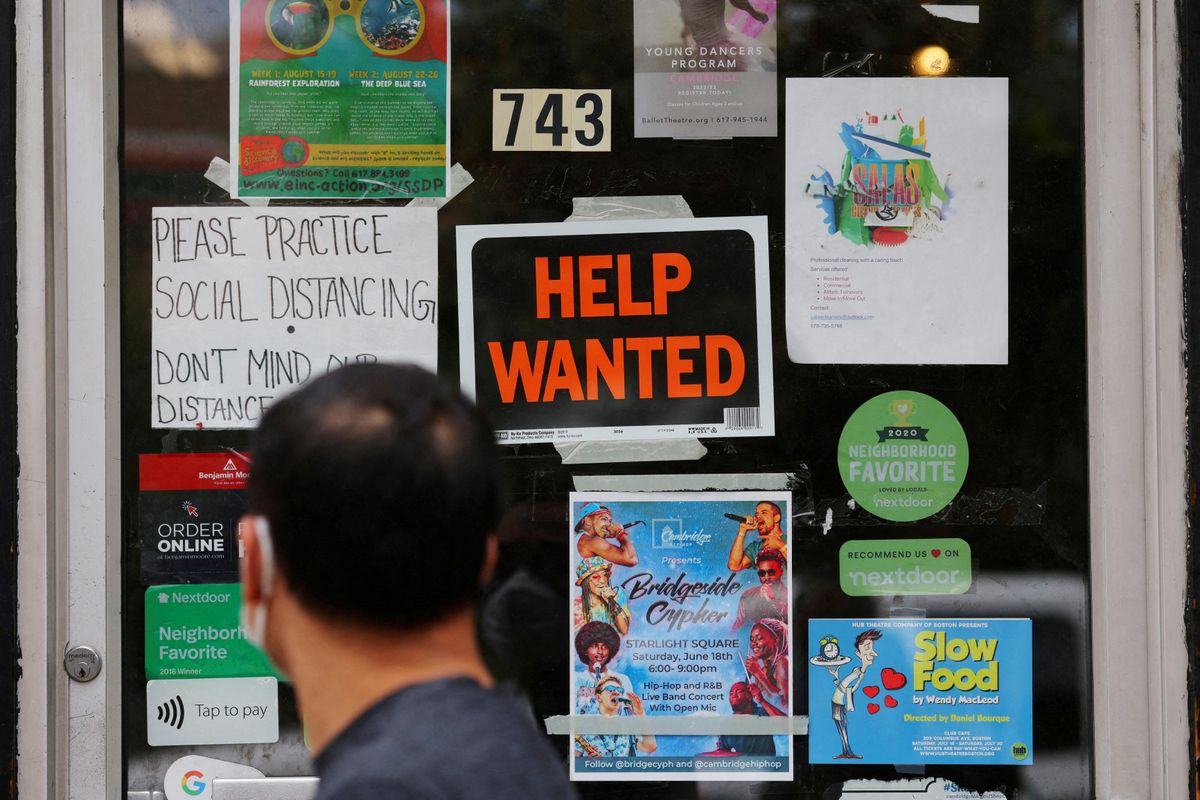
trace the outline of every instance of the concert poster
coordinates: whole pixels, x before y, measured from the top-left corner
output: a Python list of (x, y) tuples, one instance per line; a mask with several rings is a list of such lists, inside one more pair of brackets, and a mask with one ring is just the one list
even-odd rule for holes
[[(788, 560), (792, 498), (786, 492), (572, 493), (570, 500), (570, 571), (571, 621), (568, 659), (573, 677), (569, 696), (573, 721), (571, 771), (573, 780), (790, 780), (793, 769), (791, 728), (792, 590)], [(655, 731), (655, 719), (672, 726), (667, 734)]]

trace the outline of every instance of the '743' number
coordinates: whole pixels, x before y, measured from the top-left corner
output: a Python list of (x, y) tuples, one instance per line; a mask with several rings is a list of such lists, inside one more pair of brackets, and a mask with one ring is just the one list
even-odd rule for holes
[(608, 152), (611, 148), (611, 90), (519, 89), (508, 90), (498, 89), (494, 91), (493, 114), (493, 149), (500, 151), (543, 151)]

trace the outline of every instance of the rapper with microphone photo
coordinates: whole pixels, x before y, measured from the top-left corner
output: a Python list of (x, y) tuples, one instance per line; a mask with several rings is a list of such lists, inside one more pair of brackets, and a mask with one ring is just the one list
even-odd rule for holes
[[(756, 504), (753, 516), (744, 516), (728, 513), (723, 514), (726, 519), (740, 523), (729, 553), (728, 568), (732, 571), (741, 571), (754, 566), (759, 553), (764, 549), (769, 548), (779, 551), (786, 560), (787, 546), (786, 533), (782, 527), (784, 516), (779, 505), (770, 501), (761, 501)], [(755, 531), (756, 536), (747, 543), (748, 535), (751, 530)]]

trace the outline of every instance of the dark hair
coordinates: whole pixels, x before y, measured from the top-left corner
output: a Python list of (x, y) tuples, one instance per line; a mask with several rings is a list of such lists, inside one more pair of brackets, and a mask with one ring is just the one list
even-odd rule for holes
[(575, 648), (581, 662), (590, 666), (586, 650), (599, 641), (607, 646), (609, 654), (606, 664), (615, 657), (621, 646), (620, 636), (613, 626), (601, 621), (592, 621), (584, 624), (576, 634), (574, 642)]
[(395, 629), (419, 628), (473, 602), (479, 594), (487, 537), (497, 524), (499, 505), (499, 465), (492, 429), (475, 407), (456, 389), (417, 366), (366, 364), (345, 367), (315, 380), (275, 403), (264, 416), (254, 438), (248, 492), (251, 512), (269, 520), (279, 569), (303, 607), (324, 617)]
[(772, 508), (775, 514), (780, 517), (781, 523), (783, 517), (782, 510), (779, 505), (771, 501), (758, 501), (755, 505), (767, 505)]
[(756, 557), (755, 562), (756, 565), (764, 561), (774, 561), (778, 563), (782, 566), (786, 566), (786, 559), (781, 550), (772, 547), (761, 549)]
[(863, 644), (868, 641), (876, 641), (882, 638), (882, 632), (876, 629), (869, 629), (857, 635), (855, 642), (855, 652)]

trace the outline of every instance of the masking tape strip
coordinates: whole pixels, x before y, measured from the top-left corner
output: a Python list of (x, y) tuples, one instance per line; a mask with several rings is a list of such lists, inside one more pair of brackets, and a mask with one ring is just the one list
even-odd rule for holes
[(658, 195), (656, 196), (610, 197), (593, 197), (573, 198), (573, 210), (566, 222), (583, 221), (645, 219), (663, 219), (694, 218), (694, 213), (681, 195)]
[[(450, 191), (446, 198), (416, 198), (405, 207), (441, 207), (450, 201), (474, 182), (473, 176), (459, 163), (455, 163), (450, 171)], [(231, 185), (231, 164), (220, 157), (213, 157), (204, 177), (215, 185), (228, 193)], [(240, 197), (238, 200), (248, 206), (257, 207), (269, 206), (270, 198)]]
[(455, 162), (450, 171), (450, 190), (445, 198), (416, 198), (405, 207), (432, 207), (439, 208), (447, 204), (474, 182), (474, 178), (461, 163)]
[(948, 19), (953, 21), (970, 24), (980, 24), (980, 5), (934, 5), (922, 3), (922, 9), (931, 15)]
[(788, 491), (790, 487), (789, 480), (792, 476), (786, 473), (750, 473), (746, 474), (674, 474), (647, 476), (613, 475), (577, 476), (573, 478), (575, 491), (608, 491), (612, 492), (659, 491)]
[[(231, 164), (220, 157), (213, 157), (204, 177), (219, 188), (230, 194)], [(242, 197), (237, 199), (247, 206), (258, 207), (268, 206), (270, 202), (269, 198)]]
[[(628, 462), (692, 461), (701, 459), (709, 451), (700, 441), (694, 439), (571, 442), (555, 444), (564, 465), (573, 464)], [(681, 195), (655, 195), (624, 197), (573, 197), (573, 211), (566, 221), (593, 221), (694, 218), (694, 213)]]
[(698, 460), (708, 452), (706, 447), (696, 439), (674, 440), (641, 440), (629, 441), (623, 440), (609, 441), (554, 443), (564, 464), (577, 464), (627, 462), (649, 462), (679, 460)]
[(650, 717), (646, 716), (561, 715), (545, 718), (546, 733), (553, 735), (660, 735), (664, 736), (695, 735), (808, 735), (808, 716), (780, 717), (763, 717), (751, 715)]

